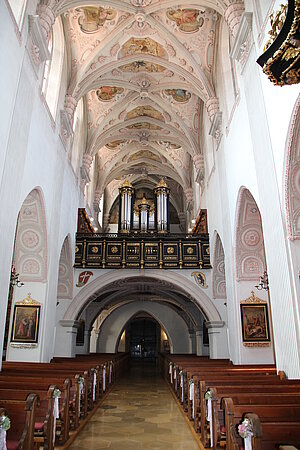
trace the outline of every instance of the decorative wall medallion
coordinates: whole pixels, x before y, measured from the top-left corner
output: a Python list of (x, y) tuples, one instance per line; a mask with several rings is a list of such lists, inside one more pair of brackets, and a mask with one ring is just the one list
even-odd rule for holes
[(79, 252), (79, 248), (76, 244), (75, 247), (75, 254)]
[(114, 246), (111, 248), (111, 252), (114, 254), (116, 254), (118, 252), (118, 248), (115, 246)]
[(176, 102), (181, 103), (186, 103), (190, 100), (191, 96), (191, 93), (186, 90), (182, 89), (167, 89), (164, 91), (166, 95), (171, 96)]
[(162, 45), (158, 43), (152, 39), (148, 37), (139, 39), (131, 38), (125, 43), (120, 51), (119, 58), (131, 55), (144, 54), (160, 57), (165, 57), (166, 53)]
[(94, 246), (93, 246), (91, 250), (93, 254), (94, 252), (94, 254), (98, 253), (98, 249), (99, 251), (98, 247)]
[(187, 249), (187, 253), (190, 255), (194, 253), (194, 249), (192, 247), (188, 247)]
[(85, 272), (81, 272), (78, 277), (78, 281), (76, 285), (77, 287), (81, 287), (85, 285), (89, 280), (92, 275), (93, 277), (93, 272), (89, 271), (83, 271)]
[(107, 21), (113, 20), (117, 16), (117, 12), (111, 8), (106, 9), (102, 7), (96, 7), (88, 6), (90, 7), (80, 8), (76, 10), (81, 13), (78, 19), (78, 23), (82, 32), (88, 34), (97, 32), (105, 23)]
[(13, 323), (11, 337), (11, 342), (18, 345), (26, 345), (30, 344), (30, 349), (32, 344), (38, 344), (38, 336), (40, 316), (40, 312), (41, 304), (35, 300), (31, 298), (31, 294), (29, 292), (27, 297), (21, 301), (15, 303), (14, 310), (13, 319)]
[(99, 100), (103, 102), (110, 101), (118, 94), (120, 94), (124, 92), (124, 89), (120, 87), (112, 86), (102, 86), (100, 89), (96, 90), (96, 94)]
[(208, 288), (208, 285), (206, 283), (206, 277), (204, 273), (200, 272), (192, 272), (192, 274), (190, 275), (194, 276), (194, 278), (197, 284), (203, 288), (206, 289)]
[(261, 343), (263, 343), (263, 346), (270, 346), (270, 335), (267, 302), (255, 296), (254, 291), (251, 291), (251, 296), (245, 300), (240, 302), (241, 311), (242, 331), (243, 345), (246, 346), (256, 347), (257, 346), (262, 346)]
[(171, 20), (176, 22), (176, 24), (180, 31), (187, 33), (191, 33), (196, 32), (203, 26), (205, 20), (201, 16), (201, 11), (194, 9), (171, 9), (166, 12), (167, 17)]

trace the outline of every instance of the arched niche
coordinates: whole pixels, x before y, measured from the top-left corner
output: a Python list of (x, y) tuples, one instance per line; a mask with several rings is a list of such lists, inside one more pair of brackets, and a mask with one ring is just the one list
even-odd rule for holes
[(215, 242), (213, 256), (213, 298), (218, 299), (226, 299), (226, 290), (225, 267), (225, 262), (224, 249), (220, 237), (218, 233), (216, 233), (215, 238)]
[(62, 246), (59, 263), (58, 279), (57, 294), (57, 300), (58, 302), (62, 299), (72, 300), (73, 294), (73, 271), (72, 260), (71, 239), (69, 234), (65, 239)]
[(15, 247), (13, 259), (14, 264), (22, 282), (45, 282), (47, 278), (47, 237), (44, 202), (40, 190), (36, 188), (30, 192), (24, 201), (19, 213), (15, 241)]
[(290, 123), (287, 140), (285, 171), (285, 193), (286, 213), (289, 238), (293, 240), (300, 240), (300, 95), (299, 95), (294, 108)]
[(126, 324), (130, 322), (136, 315), (142, 311), (147, 313), (157, 321), (166, 332), (170, 339), (170, 345), (171, 353), (191, 353), (191, 343), (189, 337), (189, 332), (185, 322), (175, 311), (165, 305), (147, 301), (137, 301), (121, 306), (113, 311), (105, 320), (100, 329), (98, 340), (97, 351), (103, 353), (114, 353), (117, 351), (120, 335), (120, 330), (124, 330)]
[(236, 273), (238, 281), (249, 281), (253, 280), (258, 281), (266, 268), (264, 244), (260, 211), (252, 195), (249, 190), (245, 188), (241, 188), (239, 194), (237, 205), (236, 226)]

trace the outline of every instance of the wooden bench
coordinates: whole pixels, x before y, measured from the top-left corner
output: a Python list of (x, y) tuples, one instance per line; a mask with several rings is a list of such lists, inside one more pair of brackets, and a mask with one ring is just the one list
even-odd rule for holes
[(11, 427), (7, 432), (7, 450), (30, 450), (34, 448), (34, 428), (36, 413), (36, 411), (39, 405), (39, 398), (37, 394), (30, 393), (27, 397), (25, 401), (12, 401), (8, 404), (5, 404), (0, 400), (0, 407), (5, 408), (11, 421)]

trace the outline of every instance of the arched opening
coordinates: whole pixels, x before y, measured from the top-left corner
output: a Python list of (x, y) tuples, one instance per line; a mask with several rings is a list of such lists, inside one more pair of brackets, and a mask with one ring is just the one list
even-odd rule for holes
[(140, 312), (130, 320), (125, 329), (125, 348), (128, 349), (129, 354), (132, 361), (153, 363), (156, 362), (160, 348), (161, 325), (149, 314), (144, 312)]
[[(28, 347), (32, 353), (29, 357), (33, 360), (39, 360), (40, 356), (40, 350), (37, 350), (38, 344), (41, 340), (41, 332), (36, 343), (33, 344), (30, 333), (23, 333), (20, 345), (16, 344), (11, 344), (11, 332), (13, 325), (13, 317), (18, 322), (18, 317), (14, 313), (15, 307), (15, 303), (27, 297), (29, 292), (33, 297), (38, 299), (41, 305), (44, 301), (44, 297), (46, 293), (45, 285), (47, 280), (47, 235), (44, 205), (42, 195), (39, 189), (33, 189), (28, 195), (24, 201), (19, 213), (17, 222), (12, 267), (18, 275), (19, 286), (13, 283), (13, 276), (11, 280), (7, 309), (3, 357), (6, 359), (22, 359), (22, 353), (21, 348)], [(38, 321), (42, 321), (41, 315)]]
[(231, 330), (233, 341), (240, 345), (240, 363), (245, 364), (274, 363), (273, 342), (249, 342), (245, 337), (245, 324), (251, 320), (256, 320), (254, 316), (250, 318), (250, 314), (246, 317), (241, 306), (244, 301), (252, 299), (254, 303), (259, 300), (266, 303), (268, 312), (268, 318), (272, 328), (271, 311), (270, 306), (269, 293), (269, 289), (261, 289), (259, 292), (256, 287), (259, 283), (261, 278), (267, 271), (267, 267), (262, 226), (261, 215), (257, 203), (249, 190), (241, 187), (238, 200), (236, 220), (236, 277), (237, 281), (236, 285), (237, 301), (236, 307), (237, 319), (236, 331)]

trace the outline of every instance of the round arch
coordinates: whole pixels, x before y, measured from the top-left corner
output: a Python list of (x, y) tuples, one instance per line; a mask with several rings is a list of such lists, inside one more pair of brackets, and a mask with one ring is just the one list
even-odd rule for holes
[(138, 275), (135, 270), (115, 270), (106, 272), (96, 278), (90, 283), (83, 287), (75, 297), (73, 301), (70, 305), (65, 314), (63, 320), (76, 320), (79, 313), (105, 289), (105, 288), (114, 283), (126, 282), (127, 279), (140, 277), (142, 281), (148, 278), (155, 278), (160, 281), (169, 283), (179, 290), (184, 292), (187, 297), (201, 308), (208, 321), (222, 321), (220, 314), (207, 295), (201, 291), (194, 281), (190, 280), (186, 277), (178, 272), (172, 271), (166, 271), (154, 269), (141, 270)]
[(119, 342), (120, 330), (124, 330), (125, 326), (140, 312), (145, 312), (156, 320), (166, 332), (170, 340), (170, 348), (172, 353), (190, 353), (191, 349), (191, 344), (188, 329), (185, 322), (176, 312), (165, 305), (148, 301), (138, 301), (123, 305), (113, 311), (104, 321), (100, 329), (97, 348), (98, 352), (105, 353), (115, 353)]

